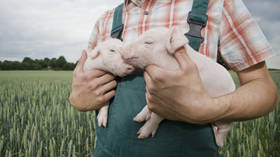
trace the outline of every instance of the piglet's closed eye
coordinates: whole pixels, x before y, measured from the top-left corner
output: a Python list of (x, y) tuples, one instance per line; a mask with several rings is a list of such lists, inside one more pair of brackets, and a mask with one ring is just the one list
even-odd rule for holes
[(184, 36), (184, 32), (178, 28), (176, 27), (174, 27), (170, 30), (169, 35), (166, 46), (167, 50), (170, 54), (174, 54), (176, 50), (182, 47), (189, 42), (187, 38)]

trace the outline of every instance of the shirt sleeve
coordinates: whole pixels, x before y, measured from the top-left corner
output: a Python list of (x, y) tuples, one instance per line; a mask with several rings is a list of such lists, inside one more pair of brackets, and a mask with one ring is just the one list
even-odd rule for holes
[(243, 0), (224, 0), (224, 4), (220, 29), (220, 39), (219, 50), (225, 62), (229, 65), (232, 70), (236, 71), (240, 71), (245, 69), (260, 62), (261, 62), (270, 57), (274, 54), (271, 47), (260, 28), (254, 19), (250, 14), (248, 10), (242, 1)]
[(95, 48), (97, 44), (99, 34), (98, 23), (97, 21), (93, 28), (91, 32), (90, 37), (88, 43), (88, 50), (91, 50)]
[(102, 25), (103, 27), (102, 22), (103, 19), (104, 21), (104, 13), (103, 15), (99, 17), (94, 26), (91, 32), (88, 43), (88, 50), (91, 50), (95, 48), (97, 44), (101, 37)]

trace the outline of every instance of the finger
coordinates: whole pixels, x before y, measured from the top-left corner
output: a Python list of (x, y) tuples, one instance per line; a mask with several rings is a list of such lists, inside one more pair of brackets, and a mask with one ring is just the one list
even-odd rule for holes
[(148, 91), (146, 91), (145, 96), (148, 109), (150, 110), (150, 97), (151, 97)]
[(81, 63), (80, 62), (81, 58), (82, 58), (84, 50), (83, 50), (79, 59), (78, 58), (78, 62), (76, 66), (77, 67), (79, 67)]
[(151, 78), (147, 72), (144, 72), (144, 78), (146, 85), (146, 89), (148, 85), (149, 88), (153, 83), (152, 79)]
[(84, 64), (87, 58), (87, 54), (85, 50), (83, 50), (81, 58), (80, 58), (78, 63), (76, 67), (77, 71), (80, 72), (84, 72), (83, 68), (84, 70)]
[(101, 86), (97, 89), (97, 93), (99, 93), (103, 95), (105, 93), (106, 93), (111, 90), (117, 86), (117, 82), (114, 80), (110, 82)]
[(145, 70), (152, 80), (156, 82), (164, 82), (166, 78), (168, 78), (173, 77), (176, 73), (176, 71), (172, 70), (163, 69), (163, 68), (153, 65), (148, 65), (150, 66), (147, 66)]
[(146, 96), (146, 101), (148, 108), (151, 112), (155, 112), (155, 110), (153, 109), (155, 109), (153, 104), (152, 101), (152, 97), (149, 92), (146, 91), (145, 98)]
[(99, 85), (107, 84), (108, 83), (115, 79), (116, 78), (112, 75), (107, 73), (107, 74), (104, 75), (98, 78), (97, 77), (96, 83)]
[(114, 80), (114, 77), (113, 76), (109, 74), (106, 74), (98, 78), (87, 78), (88, 80), (93, 79), (92, 81), (88, 83), (89, 89), (92, 90), (98, 89), (100, 87), (108, 83), (109, 83)]
[(107, 72), (100, 70), (95, 69), (95, 70), (88, 71), (86, 74), (90, 80), (91, 79), (101, 77), (105, 75), (106, 73), (107, 75)]
[(156, 82), (152, 80), (150, 76), (145, 72), (144, 74), (144, 78), (146, 85), (146, 92), (149, 92), (151, 94), (155, 94), (157, 91), (156, 87), (155, 89), (156, 83), (155, 85)]
[(145, 70), (152, 80), (156, 81), (160, 81), (166, 72), (161, 68), (157, 66), (154, 65), (150, 65), (146, 67)]
[(111, 90), (111, 91), (105, 94), (104, 95), (103, 97), (105, 102), (109, 101), (113, 96), (114, 98), (115, 92), (115, 90)]
[(186, 49), (181, 49), (177, 51), (176, 50), (175, 56), (174, 54), (176, 61), (177, 59), (177, 61), (179, 65), (180, 69), (184, 70), (188, 68), (188, 64), (193, 61), (189, 58), (189, 57), (185, 50)]

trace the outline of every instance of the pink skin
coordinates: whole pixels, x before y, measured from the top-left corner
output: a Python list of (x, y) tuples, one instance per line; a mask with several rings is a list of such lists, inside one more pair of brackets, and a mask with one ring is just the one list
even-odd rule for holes
[(84, 70), (87, 71), (94, 69), (97, 69), (112, 73), (113, 75), (122, 77), (134, 71), (134, 67), (126, 63), (123, 59), (120, 52), (124, 51), (123, 44), (120, 40), (111, 38), (110, 38), (105, 41), (97, 45), (96, 48), (88, 52), (88, 57), (86, 61), (84, 66)]
[[(123, 43), (119, 40), (110, 38), (103, 42), (98, 44), (96, 48), (95, 49), (88, 52), (88, 57), (85, 63), (84, 67), (84, 71), (89, 71), (95, 69), (97, 69), (112, 73), (113, 75), (122, 77), (129, 74), (134, 71), (134, 67), (128, 64), (123, 60), (121, 55), (119, 54), (123, 51), (124, 51), (123, 47)], [(97, 118), (98, 120), (98, 126), (101, 126), (106, 127), (107, 125), (107, 119), (108, 115), (109, 103), (107, 102), (99, 111)]]
[[(125, 46), (126, 51), (122, 51), (121, 55), (126, 61), (128, 63), (136, 67), (143, 68), (143, 69), (147, 66), (152, 64), (168, 70), (176, 70), (179, 66), (176, 60), (173, 55), (178, 48), (184, 47), (186, 51), (190, 57), (197, 66), (203, 85), (207, 93), (212, 97), (217, 97), (231, 93), (235, 90), (235, 85), (230, 75), (226, 69), (209, 58), (195, 51), (188, 45), (188, 41), (184, 35), (183, 36), (184, 32), (177, 28), (172, 28), (171, 30), (166, 28), (159, 28), (150, 30), (141, 35), (137, 40), (130, 44)], [(140, 122), (147, 121), (144, 125), (138, 132), (139, 135), (138, 138), (146, 138), (150, 136), (150, 135), (154, 136), (158, 126), (151, 126), (154, 125), (158, 125), (163, 119), (163, 118), (154, 113), (149, 112), (146, 106), (134, 119), (135, 121)], [(226, 134), (231, 128), (231, 123), (215, 122), (213, 125), (216, 141), (218, 146), (223, 146), (224, 138)]]

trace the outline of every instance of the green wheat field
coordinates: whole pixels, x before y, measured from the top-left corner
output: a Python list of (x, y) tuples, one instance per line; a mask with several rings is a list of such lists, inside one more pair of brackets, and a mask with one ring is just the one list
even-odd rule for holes
[[(71, 86), (72, 72), (58, 71), (0, 71), (0, 157), (6, 157), (21, 156), (28, 157), (85, 157), (92, 156), (94, 147), (95, 136), (94, 117), (95, 112), (78, 112), (69, 104), (68, 97), (71, 90)], [(233, 128), (227, 136), (225, 147), (219, 151), (227, 157), (280, 157), (280, 112), (279, 107), (268, 115), (258, 119), (245, 122), (237, 122), (233, 124)], [(279, 89), (280, 87), (280, 71), (271, 71), (271, 74)], [(238, 83), (236, 75), (233, 75), (237, 85)]]

